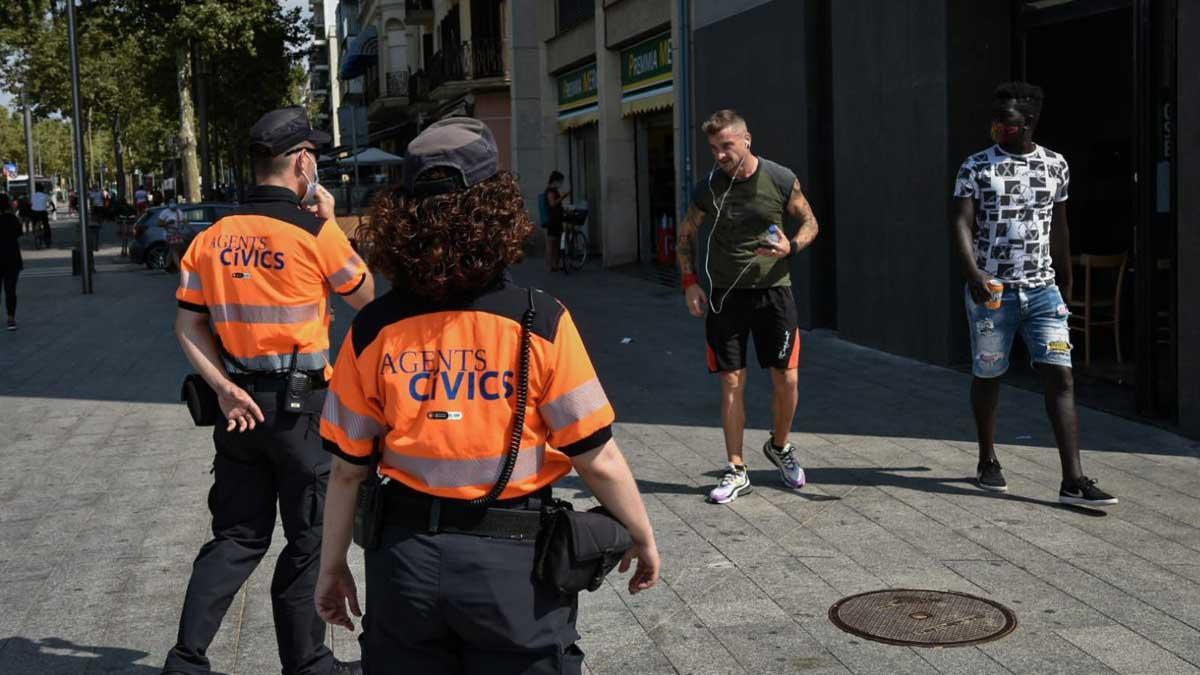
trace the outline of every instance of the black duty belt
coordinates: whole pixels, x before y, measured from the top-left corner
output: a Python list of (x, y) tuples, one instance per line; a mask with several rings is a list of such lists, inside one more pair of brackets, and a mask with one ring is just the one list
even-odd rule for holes
[(485, 507), (469, 506), (465, 501), (437, 498), (405, 489), (385, 489), (386, 500), (383, 520), (387, 524), (430, 533), (450, 533), (499, 538), (535, 541), (541, 524), (540, 502), (551, 495), (548, 489), (530, 497), (499, 502), (499, 506)]
[[(250, 391), (269, 392), (279, 392), (286, 391), (288, 386), (287, 371), (280, 373), (238, 373), (230, 375), (231, 380), (237, 385)], [(320, 370), (306, 372), (310, 380), (312, 390), (317, 390), (327, 388), (328, 384), (324, 377), (324, 372)]]

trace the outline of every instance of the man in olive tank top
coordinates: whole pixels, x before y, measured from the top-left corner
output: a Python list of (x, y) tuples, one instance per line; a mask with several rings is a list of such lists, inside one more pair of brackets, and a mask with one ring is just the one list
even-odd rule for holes
[[(770, 369), (774, 389), (772, 434), (761, 450), (779, 471), (784, 485), (798, 490), (806, 479), (788, 437), (796, 409), (800, 342), (796, 309), (791, 289), (789, 258), (810, 245), (818, 233), (818, 223), (793, 171), (751, 152), (751, 137), (745, 120), (732, 110), (717, 111), (703, 126), (716, 164), (694, 190), (688, 212), (679, 230), (677, 252), (687, 308), (694, 317), (705, 317), (708, 371), (720, 375), (722, 388), (722, 420), (729, 466), (709, 496), (711, 502), (724, 504), (751, 490), (743, 454), (744, 392), (747, 379), (746, 356), (748, 341), (752, 337), (760, 367)], [(788, 221), (798, 223), (798, 227), (788, 227)]]

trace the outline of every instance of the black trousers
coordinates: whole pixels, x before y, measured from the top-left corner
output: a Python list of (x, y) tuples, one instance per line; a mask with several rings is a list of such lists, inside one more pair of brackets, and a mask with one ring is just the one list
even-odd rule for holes
[(16, 289), (20, 271), (14, 264), (13, 266), (0, 268), (0, 278), (2, 278), (2, 285), (5, 302), (5, 306), (8, 317), (15, 317), (17, 305), (17, 296)]
[(251, 392), (267, 420), (251, 432), (225, 432), (226, 421), (219, 415), (214, 437), (217, 452), (214, 464), (214, 483), (208, 497), (214, 538), (202, 547), (195, 561), (181, 616), (177, 643), (168, 655), (163, 672), (209, 673), (210, 667), (206, 652), (235, 596), (269, 549), (276, 519), (277, 502), (287, 543), (277, 559), (271, 586), (274, 620), (283, 675), (327, 674), (333, 666), (333, 654), (324, 644), (325, 624), (316, 612), (313, 597), (318, 574), (324, 503), (330, 463), (319, 436), (319, 419), (325, 391), (311, 393), (303, 414), (281, 412), (281, 393)]
[(384, 529), (381, 547), (366, 553), (366, 610), (360, 642), (366, 675), (389, 675), (400, 672), (427, 675), (580, 675), (584, 656), (576, 644), (577, 597), (565, 598), (532, 580), (534, 543), (447, 533), (430, 534), (393, 526)]

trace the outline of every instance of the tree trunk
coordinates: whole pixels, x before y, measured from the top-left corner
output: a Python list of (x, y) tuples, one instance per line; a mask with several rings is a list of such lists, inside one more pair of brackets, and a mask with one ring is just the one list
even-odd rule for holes
[(176, 185), (176, 195), (186, 197), (187, 202), (194, 203), (201, 201), (199, 171), (194, 117), (195, 113), (192, 97), (192, 71), (189, 47), (184, 45), (176, 48), (177, 85), (180, 102), (180, 127), (178, 137), (184, 185), (182, 190)]
[(207, 69), (203, 67), (202, 57), (198, 48), (193, 48), (193, 61), (196, 72), (195, 78), (199, 128), (200, 175), (203, 192), (211, 194), (214, 187), (212, 169), (212, 161), (209, 144), (209, 132), (207, 90)]
[(114, 115), (113, 124), (113, 136), (115, 169), (117, 180), (117, 195), (119, 200), (126, 200), (127, 196), (126, 178), (124, 161), (123, 133), (121, 125), (121, 118), (119, 113)]

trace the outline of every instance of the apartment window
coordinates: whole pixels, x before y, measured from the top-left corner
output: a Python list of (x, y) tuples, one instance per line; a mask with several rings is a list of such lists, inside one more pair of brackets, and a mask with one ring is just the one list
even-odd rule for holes
[(558, 32), (561, 33), (593, 17), (595, 10), (594, 0), (557, 0), (557, 20)]

